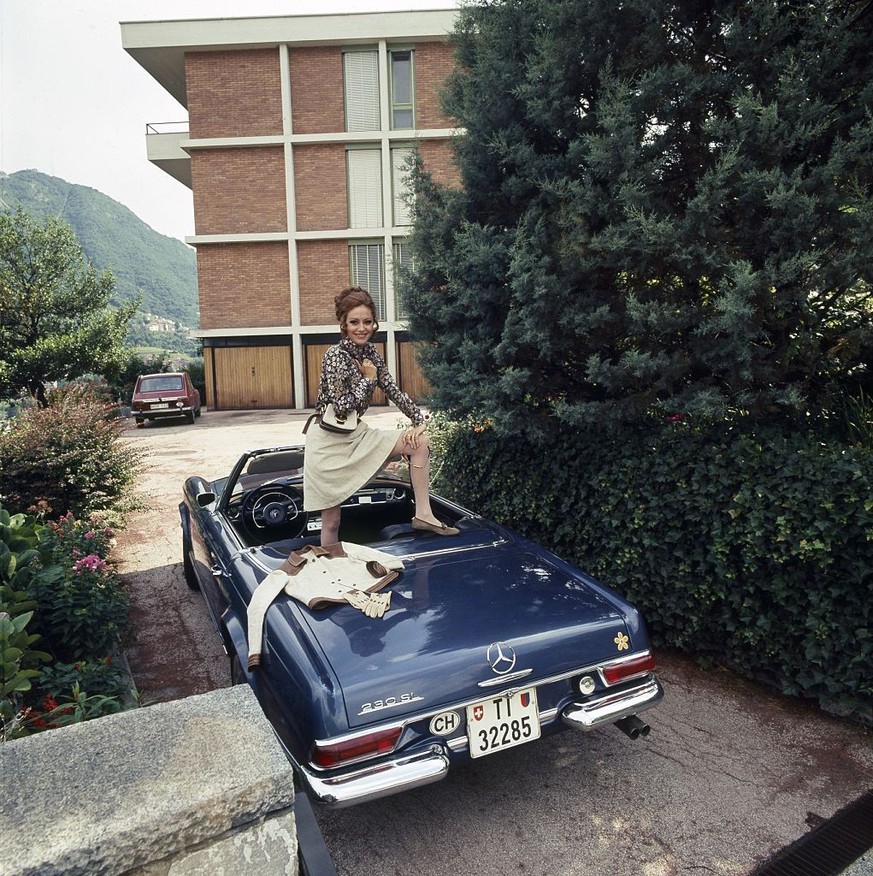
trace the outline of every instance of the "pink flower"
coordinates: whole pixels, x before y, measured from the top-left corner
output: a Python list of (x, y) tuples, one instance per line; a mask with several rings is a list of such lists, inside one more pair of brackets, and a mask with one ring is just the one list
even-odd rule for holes
[(89, 554), (76, 562), (73, 566), (73, 571), (80, 575), (84, 571), (88, 571), (95, 572), (107, 570), (107, 563), (96, 554)]
[(93, 539), (95, 536), (93, 531), (89, 531), (84, 534), (84, 538), (87, 539)]

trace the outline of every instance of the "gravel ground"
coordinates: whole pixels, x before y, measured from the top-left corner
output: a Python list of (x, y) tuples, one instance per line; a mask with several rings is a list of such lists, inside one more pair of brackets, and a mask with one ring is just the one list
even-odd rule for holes
[[(589, 734), (566, 733), (482, 760), (454, 772), (442, 783), (348, 810), (315, 812), (340, 876), (503, 876), (507, 874), (613, 876), (668, 876), (694, 874), (741, 876), (873, 787), (873, 753), (869, 732), (824, 714), (810, 704), (783, 697), (719, 670), (703, 671), (685, 657), (659, 653), (660, 674), (667, 692), (664, 701), (646, 716), (654, 729), (648, 739), (633, 741), (611, 729)], [(144, 702), (168, 701), (229, 685), (228, 662), (199, 595), (187, 589), (182, 575), (178, 505), (185, 476), (222, 476), (245, 448), (301, 443), (306, 413), (288, 411), (206, 412), (196, 424), (162, 423), (127, 429), (124, 438), (148, 453), (140, 490), (151, 506), (134, 517), (118, 539), (122, 573), (130, 586), (138, 636), (126, 653)], [(400, 414), (390, 411), (367, 416), (385, 428), (399, 423)], [(851, 876), (873, 876), (869, 855), (850, 868)]]

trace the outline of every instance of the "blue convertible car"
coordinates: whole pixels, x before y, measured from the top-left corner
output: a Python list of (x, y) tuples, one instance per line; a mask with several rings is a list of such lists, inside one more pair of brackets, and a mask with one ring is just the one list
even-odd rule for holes
[[(383, 576), (379, 613), (348, 602), (316, 604), (282, 588), (267, 601), (252, 598), (259, 587), (293, 580), (282, 571), (300, 567), (319, 540), (320, 518), (302, 510), (302, 446), (255, 450), (242, 455), (228, 476), (212, 481), (193, 476), (184, 483), (184, 500), (180, 507), (186, 581), (201, 591), (230, 658), (234, 683), (248, 681), (310, 796), (333, 807), (351, 805), (440, 780), (453, 765), (492, 754), (566, 728), (588, 731), (614, 724), (633, 738), (648, 734), (648, 725), (637, 716), (663, 697), (644, 623), (634, 606), (565, 561), (503, 527), (438, 496), (432, 497), (435, 514), (461, 534), (448, 538), (411, 529), (414, 510), (411, 485), (386, 470), (350, 498), (342, 507), (341, 543), (391, 561), (400, 572)], [(249, 607), (260, 603), (261, 624), (250, 630)]]

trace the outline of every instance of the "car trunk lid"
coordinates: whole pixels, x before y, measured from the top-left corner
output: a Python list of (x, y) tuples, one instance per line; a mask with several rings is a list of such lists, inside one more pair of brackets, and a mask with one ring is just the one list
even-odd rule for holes
[[(391, 585), (392, 605), (383, 618), (368, 618), (361, 611), (347, 606), (303, 613), (343, 690), (350, 727), (356, 727), (483, 697), (503, 684), (518, 686), (520, 676), (533, 682), (627, 653), (617, 643), (630, 634), (623, 614), (598, 586), (528, 547), (511, 543), (489, 549), (407, 558), (403, 576)], [(492, 648), (493, 643), (503, 643), (510, 648)], [(627, 641), (622, 647), (633, 649), (633, 641)]]

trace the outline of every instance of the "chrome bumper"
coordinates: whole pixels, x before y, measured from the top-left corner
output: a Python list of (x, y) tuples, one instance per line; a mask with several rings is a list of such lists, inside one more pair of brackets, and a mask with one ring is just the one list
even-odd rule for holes
[(654, 677), (649, 677), (643, 684), (604, 696), (588, 703), (572, 703), (564, 708), (561, 714), (561, 720), (565, 725), (588, 732), (606, 723), (611, 723), (654, 705), (663, 698), (664, 692), (660, 682)]
[[(427, 750), (413, 755), (364, 767), (338, 776), (322, 776), (307, 766), (294, 762), (300, 779), (306, 790), (317, 802), (331, 808), (342, 808), (370, 801), (442, 780), (449, 771), (450, 761), (444, 749), (435, 745)], [(655, 705), (663, 696), (663, 689), (656, 677), (650, 677), (640, 685), (604, 696), (589, 703), (572, 703), (564, 708), (560, 716), (564, 725), (587, 731), (618, 720)]]
[(332, 808), (341, 808), (373, 800), (399, 792), (423, 786), (443, 779), (448, 774), (449, 760), (441, 748), (435, 746), (424, 752), (385, 763), (381, 763), (339, 776), (327, 778), (322, 777), (305, 767), (298, 765), (298, 775), (308, 791), (315, 800)]

